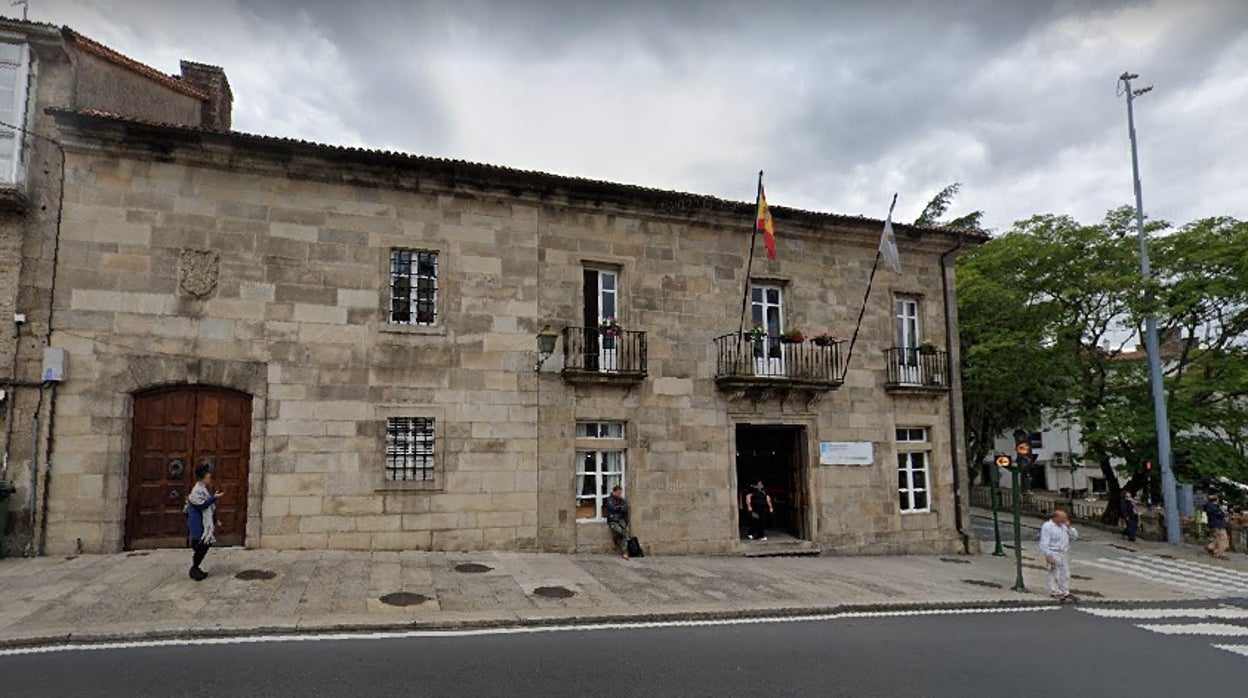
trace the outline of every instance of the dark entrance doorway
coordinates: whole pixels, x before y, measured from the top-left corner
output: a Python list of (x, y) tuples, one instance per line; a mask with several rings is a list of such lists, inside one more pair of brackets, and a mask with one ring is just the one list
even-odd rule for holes
[(774, 531), (800, 539), (809, 538), (806, 510), (808, 504), (805, 432), (804, 427), (783, 425), (738, 425), (736, 431), (737, 506), (740, 512), (741, 537), (745, 538), (745, 510), (744, 499), (751, 485), (761, 479), (772, 500), (775, 511), (767, 522), (768, 536)]
[(126, 548), (183, 547), (187, 545), (187, 521), (182, 509), (195, 480), (194, 471), (199, 464), (207, 462), (214, 466), (216, 485), (224, 494), (216, 509), (221, 525), (216, 534), (218, 545), (242, 545), (245, 535), (252, 398), (248, 395), (219, 388), (188, 386), (163, 389), (136, 394), (134, 400), (125, 539)]

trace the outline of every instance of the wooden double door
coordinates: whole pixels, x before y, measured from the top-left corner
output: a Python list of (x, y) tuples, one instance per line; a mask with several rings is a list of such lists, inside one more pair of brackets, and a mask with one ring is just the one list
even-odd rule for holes
[(217, 517), (221, 525), (216, 532), (217, 545), (240, 545), (244, 543), (248, 486), (252, 397), (246, 394), (213, 387), (183, 386), (138, 393), (134, 398), (125, 540), (126, 548), (185, 547), (188, 540), (187, 517), (183, 510), (186, 498), (195, 483), (195, 470), (201, 463), (210, 463), (214, 468), (215, 487), (224, 493), (217, 505)]

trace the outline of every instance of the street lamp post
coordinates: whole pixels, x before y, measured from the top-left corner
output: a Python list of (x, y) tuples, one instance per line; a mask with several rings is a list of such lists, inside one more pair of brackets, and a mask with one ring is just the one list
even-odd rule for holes
[[(1167, 541), (1174, 546), (1181, 543), (1176, 483), (1171, 464), (1171, 443), (1159, 348), (1156, 318), (1150, 307), (1145, 318), (1145, 339), (1157, 436), (1158, 452)], [(1141, 263), (1141, 271), (1150, 303), (1154, 294), (1147, 288), (1151, 273), (1144, 223), (1141, 182), (1139, 177), (1138, 150), (1133, 111), (1133, 102), (1135, 98), (1150, 91), (1152, 86), (1133, 90), (1131, 81), (1139, 76), (1125, 71), (1119, 79), (1126, 97), (1135, 200), (1136, 221)]]

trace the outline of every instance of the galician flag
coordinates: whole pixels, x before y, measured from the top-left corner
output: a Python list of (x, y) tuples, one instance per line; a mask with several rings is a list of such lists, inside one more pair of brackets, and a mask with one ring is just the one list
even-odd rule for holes
[(890, 208), (881, 236), (879, 244), (879, 251), (881, 256), (894, 273), (900, 275), (902, 270), (894, 232), (891, 221), (891, 217), (896, 201), (896, 196), (894, 196), (893, 203)]
[(776, 244), (773, 220), (766, 199), (760, 177), (758, 200), (757, 222), (756, 226), (757, 230), (764, 231), (764, 239), (768, 260), (776, 260)]

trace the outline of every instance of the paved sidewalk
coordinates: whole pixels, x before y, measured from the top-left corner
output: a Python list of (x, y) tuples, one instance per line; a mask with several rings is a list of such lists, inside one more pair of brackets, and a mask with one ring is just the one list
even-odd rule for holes
[[(611, 556), (487, 552), (469, 553), (309, 551), (213, 549), (205, 565), (211, 576), (200, 584), (186, 578), (190, 551), (168, 550), (78, 557), (0, 560), (0, 646), (109, 639), (351, 629), (450, 628), (546, 623), (703, 618), (829, 612), (838, 610), (1051, 603), (1044, 593), (1044, 570), (1028, 544), (1025, 574), (1028, 594), (1010, 591), (1014, 578), (1013, 557), (956, 556), (756, 558), (720, 557), (650, 557), (626, 562)], [(1074, 552), (1075, 593), (1090, 601), (1179, 601), (1217, 596), (1081, 563), (1101, 555), (1132, 556), (1107, 533), (1090, 533)], [(1174, 563), (1210, 564), (1248, 578), (1248, 555), (1226, 563), (1199, 557), (1199, 551), (1146, 543), (1131, 548), (1170, 555)], [(414, 605), (393, 606), (381, 599), (405, 591)]]

